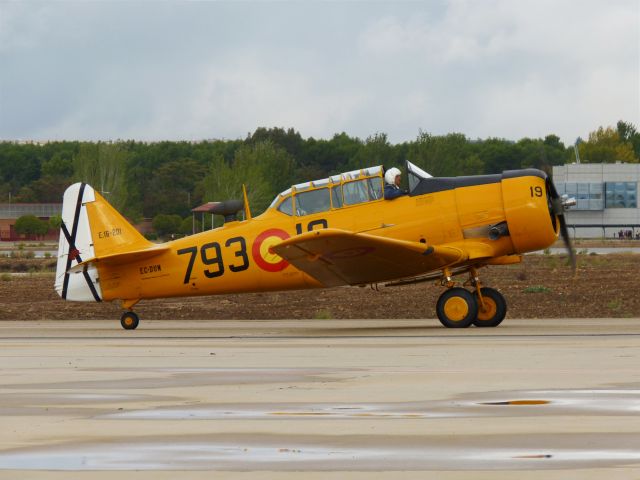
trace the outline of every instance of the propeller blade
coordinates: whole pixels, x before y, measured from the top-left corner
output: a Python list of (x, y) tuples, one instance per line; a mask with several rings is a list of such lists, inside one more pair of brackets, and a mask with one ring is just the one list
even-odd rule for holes
[(551, 205), (553, 213), (558, 217), (560, 224), (560, 233), (568, 253), (572, 270), (575, 274), (576, 268), (576, 259), (574, 249), (573, 249), (566, 222), (565, 214), (565, 210), (562, 199), (558, 193), (553, 182), (549, 179), (549, 191), (551, 199)]
[(560, 226), (560, 232), (563, 240), (567, 249), (572, 270), (575, 274), (576, 268), (576, 259), (575, 254), (570, 238), (564, 214), (559, 214)]

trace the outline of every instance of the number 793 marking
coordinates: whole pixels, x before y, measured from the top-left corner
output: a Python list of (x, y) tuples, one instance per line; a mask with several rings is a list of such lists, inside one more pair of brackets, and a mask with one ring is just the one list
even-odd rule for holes
[[(202, 264), (207, 266), (214, 267), (210, 269), (204, 269), (204, 273), (207, 278), (215, 278), (223, 275), (225, 271), (221, 247), (218, 242), (211, 242), (205, 244), (200, 247), (200, 256)], [(231, 272), (238, 272), (243, 271), (249, 268), (249, 260), (246, 247), (246, 240), (242, 237), (232, 237), (225, 242), (225, 247), (228, 248), (236, 244), (238, 248), (234, 251), (234, 256), (240, 259), (240, 263), (234, 263), (227, 266)], [(198, 246), (192, 246), (181, 249), (177, 251), (178, 255), (190, 254), (190, 255), (183, 283), (185, 284), (189, 283), (196, 258), (198, 250)]]

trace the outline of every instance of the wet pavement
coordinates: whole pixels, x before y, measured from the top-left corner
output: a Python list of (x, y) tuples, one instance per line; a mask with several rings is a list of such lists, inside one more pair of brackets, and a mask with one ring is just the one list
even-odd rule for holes
[[(323, 325), (332, 330), (335, 322), (312, 321), (280, 322), (147, 322), (148, 331), (114, 332), (112, 322), (92, 322), (90, 327), (71, 322), (0, 322), (0, 477), (15, 478), (29, 473), (81, 472), (84, 478), (115, 470), (133, 472), (245, 472), (256, 478), (273, 478), (274, 472), (335, 472), (341, 478), (358, 478), (358, 472), (378, 472), (393, 479), (400, 470), (415, 479), (427, 472), (445, 472), (450, 479), (483, 472), (550, 475), (588, 477), (606, 472), (608, 479), (640, 477), (640, 319), (510, 320), (505, 326), (480, 333), (415, 328), (412, 335), (397, 336), (391, 321), (385, 330), (384, 321), (342, 321), (365, 332), (368, 327), (376, 334), (342, 338), (323, 334)], [(220, 336), (220, 332), (252, 332), (252, 337)], [(261, 336), (278, 330), (280, 337)]]
[[(636, 246), (632, 247), (582, 247), (576, 248), (576, 253), (583, 255), (589, 254), (590, 255), (624, 254), (632, 253), (635, 254), (640, 254), (640, 246)], [(565, 247), (553, 247), (546, 250), (541, 250), (529, 253), (532, 254), (543, 254), (562, 255), (566, 255), (567, 251)]]
[[(501, 470), (564, 469), (627, 465), (640, 462), (640, 435), (618, 435), (613, 438), (600, 435), (557, 435), (552, 441), (540, 435), (523, 437), (513, 436), (493, 436), (489, 445), (484, 437), (453, 439), (444, 439), (432, 436), (412, 437), (393, 437), (375, 440), (346, 436), (318, 439), (303, 437), (293, 439), (285, 435), (271, 436), (251, 435), (215, 438), (175, 439), (170, 436), (161, 441), (147, 441), (71, 444), (42, 449), (37, 448), (27, 451), (0, 453), (0, 463), (4, 469), (23, 470), (231, 470), (241, 471), (262, 470), (297, 471), (306, 470), (322, 471), (439, 470)], [(617, 446), (611, 446), (612, 441), (620, 442)]]
[[(107, 414), (105, 418), (118, 419), (174, 420), (223, 419), (271, 419), (275, 420), (316, 417), (351, 419), (368, 418), (407, 419), (490, 417), (511, 417), (563, 415), (627, 415), (635, 417), (640, 414), (640, 389), (605, 390), (556, 390), (493, 392), (478, 394), (475, 399), (456, 399), (426, 402), (370, 403), (362, 404), (345, 403), (333, 404), (305, 403), (269, 403), (200, 405), (190, 408), (173, 407), (136, 410)], [(513, 400), (501, 400), (507, 396)]]

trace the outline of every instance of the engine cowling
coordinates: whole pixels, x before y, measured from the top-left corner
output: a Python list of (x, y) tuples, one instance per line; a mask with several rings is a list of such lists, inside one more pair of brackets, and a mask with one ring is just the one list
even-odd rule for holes
[(551, 208), (549, 192), (549, 180), (544, 172), (536, 169), (505, 171), (502, 175), (502, 192), (505, 215), (514, 249), (518, 253), (524, 253), (543, 249), (549, 247), (557, 240), (559, 231), (559, 222)]

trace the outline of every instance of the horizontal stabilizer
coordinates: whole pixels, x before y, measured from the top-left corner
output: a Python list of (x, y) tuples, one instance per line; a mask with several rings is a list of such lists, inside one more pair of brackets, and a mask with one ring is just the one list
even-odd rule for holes
[(83, 271), (84, 268), (90, 264), (100, 264), (114, 266), (133, 262), (157, 256), (169, 250), (169, 247), (165, 246), (155, 246), (145, 249), (135, 250), (90, 258), (76, 265), (68, 270), (68, 273), (75, 273)]

